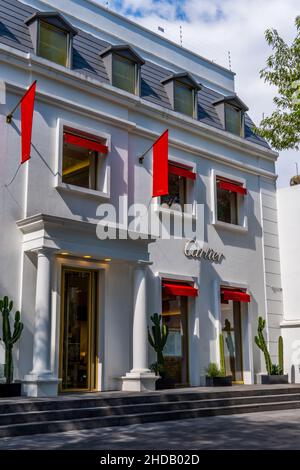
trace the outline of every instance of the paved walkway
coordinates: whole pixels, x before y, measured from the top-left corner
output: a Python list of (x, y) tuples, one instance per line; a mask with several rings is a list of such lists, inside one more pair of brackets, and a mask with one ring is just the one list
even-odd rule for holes
[(138, 449), (145, 450), (167, 450), (238, 449), (300, 449), (300, 410), (290, 410), (286, 411), (279, 411), (204, 418), (137, 425), (85, 430), (87, 431), (72, 431), (63, 433), (9, 438), (0, 438), (0, 450), (9, 449), (45, 449), (126, 450)]

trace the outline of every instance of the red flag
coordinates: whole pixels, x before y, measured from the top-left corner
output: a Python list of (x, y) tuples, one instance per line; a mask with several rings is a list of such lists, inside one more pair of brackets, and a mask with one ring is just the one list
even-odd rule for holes
[(156, 141), (153, 146), (153, 197), (156, 197), (168, 194), (168, 136), (168, 130), (166, 130)]
[(33, 116), (35, 95), (36, 89), (36, 80), (26, 92), (21, 101), (21, 165), (30, 159), (31, 140)]

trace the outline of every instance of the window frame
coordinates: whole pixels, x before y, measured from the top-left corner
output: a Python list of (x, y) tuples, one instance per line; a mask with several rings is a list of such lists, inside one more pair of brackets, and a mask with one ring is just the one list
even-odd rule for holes
[(218, 228), (222, 228), (243, 233), (248, 231), (248, 199), (247, 194), (243, 195), (237, 193), (237, 219), (238, 223), (236, 224), (222, 221), (218, 219), (218, 209), (217, 186), (217, 180), (221, 179), (233, 181), (240, 184), (246, 188), (246, 181), (245, 179), (229, 173), (222, 171), (217, 171), (213, 169), (211, 172), (212, 206), (212, 217), (211, 224)]
[[(44, 19), (39, 19), (37, 29), (37, 35), (36, 54), (40, 57), (45, 60), (47, 60), (63, 67), (71, 67), (70, 55), (70, 48), (72, 51), (71, 44), (71, 36), (69, 32), (49, 22)], [(44, 57), (40, 54), (40, 38), (41, 32), (40, 32), (42, 24), (44, 24), (51, 29), (54, 30), (64, 33), (66, 37), (66, 61), (65, 65), (63, 65), (59, 63), (48, 58)]]
[[(140, 75), (139, 71), (140, 67), (137, 62), (133, 60), (115, 52), (113, 52), (111, 58), (111, 85), (121, 90), (131, 94), (138, 95), (139, 93), (140, 87), (139, 83), (140, 79)], [(134, 68), (134, 81), (135, 79), (134, 88), (134, 92), (129, 91), (124, 89), (124, 88), (119, 87), (113, 83), (114, 71), (114, 64), (115, 60), (123, 61), (124, 62), (128, 62), (132, 64)]]
[(182, 210), (178, 210), (161, 206), (161, 197), (157, 197), (153, 199), (154, 208), (155, 212), (169, 214), (175, 216), (181, 216), (196, 219), (197, 213), (196, 207), (197, 203), (196, 196), (197, 186), (197, 166), (194, 162), (179, 158), (170, 156), (169, 160), (169, 164), (174, 164), (172, 165), (188, 168), (196, 174), (196, 178), (195, 181), (189, 180), (186, 177), (186, 202), (191, 210), (189, 212), (185, 212)]
[[(225, 130), (236, 136), (240, 137), (244, 137), (244, 111), (236, 106), (230, 103), (224, 103), (224, 120)], [(240, 127), (239, 133), (236, 133), (229, 130), (228, 128), (226, 116), (226, 109), (233, 109), (237, 112), (239, 113), (239, 117), (240, 117), (239, 121)]]
[[(55, 170), (54, 187), (58, 190), (62, 190), (83, 196), (110, 199), (111, 162), (109, 156), (111, 152), (111, 135), (94, 128), (88, 128), (77, 123), (64, 120), (59, 118), (57, 122), (56, 137), (56, 147)], [(66, 183), (62, 181), (63, 156), (64, 140), (64, 131), (66, 128), (70, 131), (74, 129), (74, 133), (85, 133), (104, 140), (105, 144), (108, 148), (108, 154), (105, 156), (95, 157), (101, 159), (96, 161), (101, 168), (98, 167), (96, 171), (97, 177), (98, 189), (92, 189)]]
[[(197, 116), (197, 111), (196, 113), (197, 105), (197, 94), (195, 88), (191, 85), (186, 84), (179, 80), (174, 80), (173, 87), (173, 110), (179, 113), (192, 118), (196, 118)], [(175, 105), (176, 99), (176, 90), (178, 87), (182, 87), (186, 88), (190, 90), (192, 95), (192, 102), (193, 110), (192, 115), (184, 112), (180, 110), (176, 109)]]

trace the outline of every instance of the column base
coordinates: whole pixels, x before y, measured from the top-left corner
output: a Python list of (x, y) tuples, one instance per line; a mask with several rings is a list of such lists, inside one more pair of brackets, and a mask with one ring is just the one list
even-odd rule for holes
[(58, 386), (60, 382), (60, 379), (56, 378), (51, 374), (42, 374), (30, 373), (24, 377), (24, 379), (22, 382), (22, 395), (30, 397), (56, 397), (58, 394)]
[(145, 371), (141, 372), (137, 371), (138, 372), (132, 371), (121, 377), (122, 383), (122, 391), (143, 392), (151, 391), (155, 391), (155, 384), (158, 377), (154, 373)]

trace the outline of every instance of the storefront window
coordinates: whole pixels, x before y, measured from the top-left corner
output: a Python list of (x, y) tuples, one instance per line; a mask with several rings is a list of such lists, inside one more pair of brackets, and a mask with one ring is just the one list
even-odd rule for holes
[(187, 297), (167, 295), (163, 294), (162, 315), (164, 324), (168, 325), (169, 330), (169, 334), (164, 351), (165, 364), (167, 376), (174, 380), (175, 384), (188, 384), (188, 333), (187, 310)]
[(176, 209), (177, 204), (182, 211), (184, 210), (184, 204), (186, 204), (186, 178), (173, 174), (169, 172), (169, 194), (161, 197), (161, 204), (165, 204), (168, 208), (172, 208)]
[(217, 187), (217, 216), (218, 220), (224, 222), (232, 224), (238, 224), (238, 197), (236, 192), (228, 191), (228, 190)]
[(85, 188), (96, 189), (96, 160), (97, 162), (96, 152), (91, 151), (68, 143), (64, 143), (63, 156), (63, 170), (62, 179), (63, 183), (70, 184)]
[(242, 347), (241, 315), (240, 302), (233, 301), (229, 301), (221, 304), (222, 330), (224, 345), (226, 375), (231, 375), (234, 382), (243, 382)]

